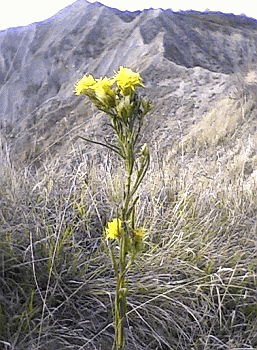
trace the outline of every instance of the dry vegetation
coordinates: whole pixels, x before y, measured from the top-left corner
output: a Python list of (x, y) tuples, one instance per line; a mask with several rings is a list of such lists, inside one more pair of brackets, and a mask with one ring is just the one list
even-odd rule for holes
[[(147, 227), (144, 251), (137, 260), (127, 282), (129, 286), (127, 324), (127, 350), (138, 350), (257, 349), (257, 221), (257, 169), (256, 143), (257, 115), (254, 98), (222, 100), (217, 109), (212, 111), (183, 138), (176, 149), (167, 145), (165, 153), (156, 144), (151, 146), (152, 161), (148, 174), (141, 188), (138, 209), (138, 220)], [(10, 159), (7, 144), (3, 141), (1, 146), (0, 193), (0, 348), (7, 350), (34, 349), (38, 350), (81, 349), (110, 350), (114, 335), (112, 311), (115, 283), (109, 256), (102, 238), (102, 227), (113, 215), (120, 201), (122, 190), (122, 171), (117, 171), (117, 160), (105, 150), (94, 159), (79, 141), (73, 142), (65, 155), (46, 159), (37, 170), (33, 164), (16, 169)]]

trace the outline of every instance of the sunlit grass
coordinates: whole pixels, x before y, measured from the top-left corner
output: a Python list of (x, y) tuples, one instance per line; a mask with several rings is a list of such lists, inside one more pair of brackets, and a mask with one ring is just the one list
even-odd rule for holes
[[(153, 130), (153, 140), (160, 139), (159, 143), (150, 143), (151, 163), (145, 179), (139, 188), (138, 212), (136, 226), (146, 228), (145, 248), (129, 272), (128, 285), (126, 330), (127, 336), (127, 350), (164, 349), (255, 349), (257, 345), (257, 247), (256, 243), (257, 183), (256, 135), (257, 125), (256, 97), (243, 96), (230, 99), (223, 99), (198, 122), (171, 145), (159, 136), (158, 130)], [(96, 152), (76, 139), (66, 142), (65, 152), (51, 157), (42, 147), (44, 158), (36, 167), (31, 152), (29, 165), (21, 164), (16, 167), (9, 152), (8, 144), (1, 136), (0, 153), (0, 347), (7, 350), (49, 349), (110, 349), (114, 340), (113, 309), (115, 294), (115, 279), (107, 247), (103, 241), (103, 230), (110, 218), (114, 217), (122, 201), (124, 172), (118, 158), (108, 150)], [(96, 115), (93, 122), (98, 123), (102, 116)]]
[[(227, 135), (223, 143), (202, 144), (192, 143), (185, 151), (182, 162), (181, 149), (161, 155), (158, 149), (152, 148), (152, 163), (147, 176), (140, 188), (138, 225), (147, 225), (147, 243), (142, 254), (129, 274), (129, 285), (127, 321), (128, 349), (253, 349), (257, 347), (256, 270), (257, 263), (256, 230), (257, 190), (252, 174), (246, 174), (240, 164), (245, 161), (240, 155), (243, 148), (231, 153), (225, 152), (222, 157), (214, 157), (216, 151), (241, 141)], [(103, 152), (95, 162), (89, 161), (76, 142), (65, 155), (47, 160), (37, 171), (32, 166), (16, 169), (8, 159), (8, 154), (2, 152), (0, 193), (1, 253), (0, 339), (3, 349), (93, 349), (110, 349), (114, 337), (113, 318), (112, 312), (114, 299), (115, 280), (107, 250), (102, 241), (102, 228), (113, 215), (122, 195), (121, 173), (115, 171), (118, 160), (107, 151)], [(255, 155), (248, 154), (248, 163)], [(244, 122), (240, 130), (247, 130)], [(208, 154), (208, 162), (202, 162)]]

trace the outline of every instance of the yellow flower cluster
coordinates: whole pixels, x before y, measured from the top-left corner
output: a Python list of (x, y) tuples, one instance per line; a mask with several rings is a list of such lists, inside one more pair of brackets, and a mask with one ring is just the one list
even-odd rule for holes
[(87, 76), (84, 76), (80, 81), (79, 80), (74, 91), (76, 95), (87, 94), (88, 90), (91, 89), (96, 82), (93, 76), (91, 75)]
[(135, 89), (135, 87), (139, 86), (143, 87), (142, 79), (139, 73), (134, 73), (131, 69), (121, 66), (118, 71), (113, 78), (108, 78), (106, 77), (95, 80), (92, 75), (87, 75), (77, 82), (74, 92), (77, 95), (86, 95), (92, 99), (98, 101), (102, 104), (110, 107), (114, 107), (116, 99), (115, 83), (118, 88), (118, 91), (124, 96), (131, 94)]
[(109, 79), (105, 77), (103, 78), (97, 79), (95, 85), (93, 86), (93, 90), (97, 99), (102, 103), (111, 106), (109, 107), (113, 107), (115, 104), (115, 94), (111, 87), (113, 84), (113, 79)]
[[(120, 219), (116, 218), (113, 219), (113, 220), (107, 223), (107, 228), (105, 228), (106, 236), (107, 239), (117, 239), (121, 237), (122, 229), (122, 222)], [(143, 227), (132, 230), (134, 231), (133, 232), (133, 236), (136, 241), (142, 241), (143, 238), (146, 232), (145, 228)]]
[(142, 241), (143, 238), (146, 232), (145, 228), (143, 227), (135, 229), (133, 231), (134, 238), (138, 241)]
[(110, 222), (108, 222), (108, 227), (104, 230), (106, 231), (106, 235), (107, 239), (116, 239), (120, 238), (122, 230), (122, 221), (119, 219), (115, 218)]
[(123, 95), (131, 94), (131, 90), (134, 91), (135, 87), (139, 86), (144, 87), (142, 83), (142, 79), (139, 73), (134, 73), (131, 69), (121, 66), (114, 78), (120, 90)]

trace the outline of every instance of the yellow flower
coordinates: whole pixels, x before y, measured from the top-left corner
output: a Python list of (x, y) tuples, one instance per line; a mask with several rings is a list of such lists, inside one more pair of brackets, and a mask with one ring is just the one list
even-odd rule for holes
[(87, 75), (82, 78), (82, 79), (77, 82), (76, 87), (74, 91), (76, 95), (87, 94), (90, 89), (94, 86), (96, 82), (93, 76), (91, 75), (87, 76)]
[(114, 81), (113, 79), (109, 79), (106, 77), (98, 79), (97, 79), (95, 84), (92, 87), (92, 88), (95, 93), (96, 98), (102, 103), (111, 107), (113, 107), (115, 104), (115, 94), (111, 87), (114, 83)]
[(123, 95), (127, 95), (131, 93), (131, 91), (134, 91), (136, 86), (138, 86), (145, 87), (142, 83), (142, 79), (139, 73), (137, 73), (133, 72), (130, 68), (125, 68), (127, 67), (120, 66), (119, 70), (116, 74), (114, 78), (117, 83), (118, 87)]
[(104, 229), (106, 230), (107, 239), (118, 239), (120, 237), (122, 229), (122, 221), (119, 219), (115, 218), (110, 222), (108, 222), (108, 228)]
[(133, 230), (133, 234), (136, 240), (138, 241), (142, 241), (143, 238), (146, 232), (145, 228), (143, 227), (139, 228)]

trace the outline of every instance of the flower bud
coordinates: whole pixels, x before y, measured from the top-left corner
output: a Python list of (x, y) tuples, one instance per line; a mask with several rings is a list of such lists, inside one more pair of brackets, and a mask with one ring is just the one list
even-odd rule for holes
[(141, 154), (143, 158), (145, 158), (149, 155), (149, 151), (147, 143), (144, 143), (141, 149)]
[(142, 98), (141, 101), (142, 106), (144, 110), (145, 115), (151, 108), (149, 100), (145, 98)]
[(127, 119), (129, 116), (131, 112), (131, 107), (130, 96), (128, 95), (123, 97), (117, 101), (116, 102), (116, 110), (118, 115), (123, 119)]

